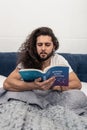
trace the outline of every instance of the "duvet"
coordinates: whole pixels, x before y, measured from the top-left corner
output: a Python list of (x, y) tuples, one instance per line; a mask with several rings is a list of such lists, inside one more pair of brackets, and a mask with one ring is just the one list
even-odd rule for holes
[[(81, 104), (79, 104), (76, 106), (72, 101), (72, 107), (67, 107), (67, 105), (63, 105), (63, 102), (59, 103), (52, 104), (53, 101), (56, 97), (53, 95), (57, 95), (58, 96), (56, 92), (52, 93), (50, 93), (48, 98), (47, 99), (52, 99), (53, 96), (53, 99), (52, 101), (49, 105), (48, 101), (50, 100), (47, 100), (47, 102), (40, 100), (39, 99), (33, 92), (9, 92), (4, 90), (0, 90), (0, 130), (87, 130), (87, 97), (82, 93), (83, 98), (82, 96)], [(35, 95), (36, 97), (34, 97)], [(35, 100), (33, 99), (35, 98)], [(46, 100), (46, 98), (44, 99)], [(78, 94), (78, 91), (77, 92)]]

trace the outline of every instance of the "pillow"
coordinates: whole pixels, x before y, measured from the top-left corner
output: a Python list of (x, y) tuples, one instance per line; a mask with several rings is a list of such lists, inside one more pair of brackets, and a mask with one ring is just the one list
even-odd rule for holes
[(81, 91), (85, 93), (87, 97), (87, 82), (82, 82), (81, 81), (82, 85)]
[(6, 78), (5, 76), (1, 75), (0, 76), (0, 88), (3, 87), (3, 83)]

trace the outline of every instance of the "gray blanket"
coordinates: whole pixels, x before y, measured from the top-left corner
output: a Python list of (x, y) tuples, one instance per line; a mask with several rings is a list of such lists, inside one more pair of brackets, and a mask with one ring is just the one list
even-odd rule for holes
[[(87, 130), (87, 97), (83, 94), (85, 93), (80, 92), (77, 90), (61, 93), (54, 91), (50, 92), (49, 94), (45, 96), (37, 95), (33, 92), (32, 91), (18, 92), (12, 92), (4, 90), (1, 87), (0, 92), (0, 130)], [(80, 100), (75, 100), (78, 99)]]

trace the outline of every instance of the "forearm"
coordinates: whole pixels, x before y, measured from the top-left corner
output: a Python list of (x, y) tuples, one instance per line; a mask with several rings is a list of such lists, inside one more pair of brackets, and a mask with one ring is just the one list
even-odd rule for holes
[(69, 85), (68, 88), (71, 89), (81, 89), (82, 86), (80, 81), (72, 81), (68, 83), (70, 84)]
[(76, 89), (81, 89), (82, 86), (80, 81), (76, 75), (76, 74), (72, 72), (72, 74), (71, 72), (69, 78), (69, 82), (68, 86), (64, 87), (63, 88), (62, 86), (63, 90)]
[(81, 87), (82, 87), (80, 82), (71, 81), (71, 83), (70, 81), (68, 86), (62, 86), (61, 90), (62, 89), (64, 91), (72, 89), (81, 89)]
[(30, 83), (26, 82), (25, 82), (21, 80), (14, 79), (10, 79), (10, 82), (8, 79), (4, 82), (3, 87), (5, 89), (11, 91), (26, 91), (35, 89), (34, 83), (32, 82), (28, 82)]
[(41, 83), (41, 78), (39, 78), (32, 82), (24, 82), (23, 79), (22, 81), (20, 77), (16, 77), (14, 78), (8, 77), (5, 81), (3, 86), (4, 88), (5, 89), (11, 91), (26, 91), (38, 89), (41, 90), (46, 90), (50, 89), (50, 88), (53, 83), (55, 79), (54, 77), (49, 79), (42, 82)]
[(75, 81), (71, 81), (71, 83), (70, 81), (68, 86), (55, 86), (54, 85), (53, 90), (66, 91), (72, 89), (81, 89), (81, 87), (82, 87), (80, 82), (78, 81), (79, 82)]

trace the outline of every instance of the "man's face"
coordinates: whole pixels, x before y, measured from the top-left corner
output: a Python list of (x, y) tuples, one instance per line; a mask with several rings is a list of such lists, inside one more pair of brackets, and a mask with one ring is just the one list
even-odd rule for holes
[(41, 35), (37, 37), (36, 46), (38, 57), (40, 60), (44, 61), (48, 59), (49, 57), (53, 55), (54, 43), (53, 45), (52, 38), (50, 36), (46, 35)]

